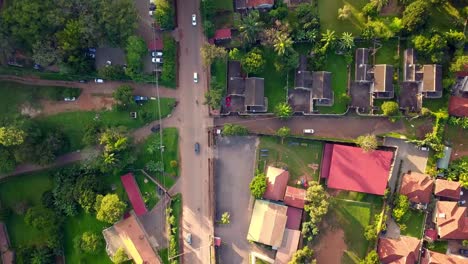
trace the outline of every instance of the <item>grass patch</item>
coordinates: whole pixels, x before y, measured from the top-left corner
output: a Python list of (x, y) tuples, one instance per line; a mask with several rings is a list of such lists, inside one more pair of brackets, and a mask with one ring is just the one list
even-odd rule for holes
[(407, 221), (402, 222), (402, 224), (405, 224), (407, 228), (406, 229), (401, 231), (402, 236), (403, 235), (415, 237), (419, 239), (422, 238), (422, 227), (424, 219), (424, 215), (422, 212), (411, 210), (408, 211), (409, 215), (410, 215)]
[[(326, 31), (328, 29), (336, 31), (336, 33), (340, 34), (343, 32), (348, 32), (352, 33), (356, 36), (360, 34), (365, 22), (365, 17), (360, 12), (362, 8), (368, 1), (366, 0), (351, 0), (347, 1), (343, 0), (318, 0), (318, 11), (320, 15), (320, 20), (322, 27), (322, 31)], [(351, 15), (349, 19), (343, 20), (338, 20), (338, 8), (342, 8), (344, 4), (350, 5), (351, 9)]]
[(211, 68), (211, 73), (212, 78), (215, 78), (217, 83), (221, 84), (223, 88), (223, 91), (226, 91), (227, 87), (227, 60), (225, 59), (217, 59), (212, 63)]
[(213, 3), (213, 8), (217, 11), (233, 11), (233, 1), (231, 0), (214, 0)]
[(70, 143), (70, 150), (76, 150), (84, 147), (82, 139), (86, 125), (95, 121), (95, 117), (98, 115), (98, 121), (102, 123), (105, 126), (124, 126), (130, 129), (134, 129), (142, 126), (147, 123), (142, 118), (132, 119), (129, 113), (132, 111), (137, 111), (141, 116), (143, 112), (148, 113), (148, 121), (156, 120), (167, 116), (171, 113), (175, 100), (171, 98), (161, 98), (161, 115), (158, 113), (156, 101), (149, 101), (142, 106), (132, 106), (130, 110), (124, 111), (111, 110), (107, 111), (85, 111), (65, 112), (50, 116), (39, 118), (41, 124), (45, 129), (60, 128), (65, 133), (66, 137)]
[(159, 200), (159, 195), (157, 191), (158, 186), (152, 181), (145, 176), (141, 171), (136, 171), (133, 173), (141, 193), (146, 206), (149, 211), (156, 205)]
[(446, 112), (448, 111), (448, 107), (449, 93), (448, 94), (445, 90), (441, 98), (435, 99), (431, 99), (425, 98), (423, 101), (423, 107), (425, 107), (429, 109), (433, 112), (438, 112), (443, 111), (441, 112)]
[(375, 56), (375, 64), (389, 64), (394, 65), (394, 67), (398, 66), (398, 59), (394, 59), (398, 54), (397, 55), (398, 47), (398, 40), (396, 39), (391, 39), (382, 43), (382, 45), (378, 50)]
[[(447, 2), (439, 6), (431, 7), (430, 12), (428, 19), (428, 24), (432, 27), (437, 30), (437, 29), (441, 32), (445, 32), (451, 30), (449, 29), (456, 30), (460, 30), (463, 28), (463, 24), (462, 17), (460, 13), (451, 3), (447, 1)], [(460, 25), (457, 27), (456, 25)]]
[(429, 246), (429, 248), (430, 250), (444, 254), (448, 253), (447, 252), (448, 245), (448, 241), (436, 241), (433, 243), (433, 247)]
[(320, 106), (316, 107), (320, 113), (329, 113), (340, 114), (346, 112), (347, 106), (347, 101), (345, 97), (347, 90), (347, 69), (346, 62), (344, 56), (335, 54), (334, 52), (329, 52), (326, 60), (325, 65), (323, 70), (328, 71), (332, 73), (332, 87), (334, 95), (334, 102), (332, 106)]
[[(269, 165), (283, 167), (287, 167), (290, 174), (289, 185), (293, 186), (297, 185), (297, 181), (305, 175), (307, 176), (307, 181), (313, 180), (317, 181), (319, 176), (323, 147), (323, 142), (305, 139), (289, 138), (284, 140), (284, 144), (281, 144), (281, 140), (277, 137), (265, 136), (260, 138), (259, 149), (268, 149), (268, 157), (262, 157), (259, 151), (258, 166), (261, 171)], [(307, 165), (317, 164), (317, 168), (315, 171)], [(291, 143), (299, 143), (299, 145), (291, 145)]]
[[(460, 127), (450, 125), (446, 125), (444, 132), (445, 134), (444, 138), (450, 143), (454, 150), (455, 154), (459, 152), (463, 153), (464, 152), (468, 151), (468, 144), (466, 144), (466, 130)], [(455, 157), (458, 158), (458, 156)]]

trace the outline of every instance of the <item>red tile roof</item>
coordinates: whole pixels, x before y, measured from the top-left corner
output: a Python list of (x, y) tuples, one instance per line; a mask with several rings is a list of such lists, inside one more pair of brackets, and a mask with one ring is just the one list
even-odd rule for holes
[(302, 212), (304, 212), (300, 209), (288, 206), (286, 214), (287, 216), (286, 228), (296, 230), (300, 230), (300, 226), (302, 219)]
[(426, 229), (424, 233), (424, 237), (432, 241), (436, 241), (437, 239), (437, 231), (433, 229)]
[(379, 239), (378, 248), (377, 250), (381, 263), (385, 264), (389, 263), (396, 264), (413, 264), (417, 262), (419, 253), (420, 244), (420, 240), (416, 238), (405, 236), (400, 236), (399, 240), (384, 238)]
[(435, 214), (434, 222), (436, 223), (438, 232), (439, 238), (444, 239), (468, 239), (468, 226), (467, 207), (459, 207), (457, 202), (447, 201), (438, 201), (434, 212)]
[(435, 183), (435, 189), (434, 194), (437, 196), (449, 198), (456, 200), (460, 200), (461, 184), (458, 182), (445, 180), (441, 179), (437, 179)]
[(246, 6), (251, 8), (260, 6), (261, 5), (272, 5), (274, 4), (274, 0), (246, 0)]
[(406, 195), (411, 202), (427, 204), (430, 203), (431, 198), (434, 186), (434, 181), (429, 175), (415, 172), (405, 173), (402, 180), (400, 191), (401, 194)]
[(229, 28), (223, 28), (225, 29), (220, 29), (216, 30), (214, 37), (214, 39), (218, 40), (225, 39), (230, 39), (231, 37), (231, 29)]
[(293, 187), (289, 186), (287, 186), (284, 198), (284, 203), (289, 206), (293, 206), (294, 207), (303, 209), (304, 207), (306, 195), (306, 190)]
[(154, 40), (149, 43), (148, 44), (148, 49), (151, 50), (155, 50), (162, 51), (164, 47), (163, 42), (163, 40), (161, 39), (158, 39)]
[(8, 264), (12, 264), (14, 263), (15, 255), (14, 251), (10, 250), (10, 243), (6, 226), (3, 222), (0, 222), (0, 263)]
[(451, 96), (449, 100), (449, 114), (453, 116), (464, 117), (468, 117), (468, 98), (459, 97), (455, 96)]
[(137, 216), (140, 216), (146, 213), (147, 213), (147, 209), (142, 197), (138, 186), (132, 173), (129, 173), (122, 176), (121, 175), (121, 180), (125, 190), (126, 190), (129, 199), (134, 209)]
[(329, 188), (353, 191), (372, 194), (383, 195), (385, 191), (393, 159), (393, 152), (389, 151), (377, 150), (365, 153), (361, 148), (351, 146), (335, 144), (330, 159), (330, 169), (327, 184)]
[(263, 196), (266, 199), (279, 201), (283, 199), (285, 194), (286, 188), (289, 178), (289, 172), (282, 169), (269, 166), (266, 173), (267, 181), (267, 187), (265, 192)]
[(422, 256), (421, 257), (421, 264), (466, 264), (468, 263), (468, 259), (455, 255), (448, 255), (428, 250), (426, 250), (426, 253)]

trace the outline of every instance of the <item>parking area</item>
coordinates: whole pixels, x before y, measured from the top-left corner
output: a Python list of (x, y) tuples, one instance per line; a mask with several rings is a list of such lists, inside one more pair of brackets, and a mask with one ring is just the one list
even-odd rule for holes
[(366, 113), (370, 110), (371, 104), (370, 106), (370, 101), (369, 84), (367, 83), (353, 82), (351, 85), (351, 92), (350, 90), (351, 98), (351, 106), (360, 110), (358, 111), (362, 113)]
[(224, 225), (219, 224), (215, 225), (215, 236), (222, 238), (222, 244), (217, 250), (218, 263), (227, 264), (249, 263), (249, 254), (252, 250), (259, 253), (271, 256), (271, 253), (266, 250), (248, 242), (247, 238), (247, 234), (250, 222), (253, 203), (249, 188), (249, 184), (254, 175), (255, 158), (256, 148), (259, 140), (255, 137), (218, 137), (217, 142), (215, 168), (216, 215), (218, 220), (223, 212), (230, 212), (230, 224)]

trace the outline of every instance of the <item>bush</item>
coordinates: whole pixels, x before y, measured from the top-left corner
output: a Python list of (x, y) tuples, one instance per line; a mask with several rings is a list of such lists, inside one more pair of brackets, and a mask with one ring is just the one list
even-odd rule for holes
[(178, 162), (175, 160), (171, 160), (170, 163), (170, 167), (173, 168), (177, 168), (178, 166)]
[(171, 83), (175, 83), (176, 76), (177, 48), (175, 40), (171, 37), (169, 36), (164, 36), (163, 41), (164, 46), (163, 53), (163, 60), (164, 62), (162, 68), (161, 80), (165, 82)]
[(232, 124), (224, 124), (222, 132), (223, 137), (224, 136), (243, 136), (248, 134), (248, 132), (247, 128), (240, 125)]
[(264, 173), (256, 173), (258, 174), (254, 177), (249, 185), (251, 192), (252, 196), (256, 198), (257, 199), (262, 198), (263, 195), (266, 190), (267, 186), (267, 179)]
[(363, 136), (359, 136), (356, 140), (356, 144), (362, 148), (364, 152), (369, 152), (377, 149), (378, 145), (377, 139), (375, 135), (365, 135)]

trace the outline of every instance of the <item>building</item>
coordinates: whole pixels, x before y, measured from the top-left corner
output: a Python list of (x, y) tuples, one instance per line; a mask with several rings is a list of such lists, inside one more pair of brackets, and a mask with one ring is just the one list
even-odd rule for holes
[(434, 181), (429, 175), (415, 172), (404, 173), (401, 184), (400, 193), (407, 196), (410, 202), (418, 204), (424, 204), (426, 205), (430, 203), (434, 186)]
[(289, 172), (283, 169), (277, 168), (268, 165), (266, 173), (267, 183), (267, 187), (265, 192), (262, 198), (277, 201), (283, 200), (289, 178)]
[(235, 0), (235, 5), (236, 11), (243, 11), (251, 9), (270, 9), (272, 8), (274, 4), (274, 0)]
[(450, 181), (441, 179), (437, 179), (435, 182), (435, 189), (434, 194), (435, 196), (443, 198), (457, 201), (460, 200), (461, 192), (461, 184), (458, 182), (454, 181)]
[(386, 189), (387, 183), (393, 164), (393, 151), (377, 150), (370, 152), (364, 152), (361, 148), (352, 146), (326, 143), (324, 151), (321, 168), (321, 177), (326, 179), (329, 188), (367, 193), (379, 195), (384, 195)]
[(106, 250), (109, 256), (112, 258), (117, 250), (122, 247), (125, 250), (128, 257), (138, 264), (158, 264), (162, 263), (152, 246), (144, 229), (134, 213), (131, 213), (130, 216), (114, 224), (113, 226), (103, 230), (103, 234), (106, 241)]
[(287, 217), (286, 228), (294, 230), (301, 230), (300, 228), (303, 216), (303, 210), (301, 209), (289, 206), (287, 208), (287, 213), (286, 211)]
[(132, 173), (128, 173), (120, 177), (124, 188), (135, 212), (137, 216), (145, 215), (148, 211), (144, 202), (138, 186)]
[(414, 49), (411, 48), (404, 51), (403, 77), (403, 81), (401, 84), (400, 99), (399, 97), (400, 107), (413, 112), (418, 112), (421, 110), (423, 98), (441, 98), (443, 89), (442, 84), (442, 66), (434, 64), (418, 65), (416, 63), (416, 57)]
[(451, 96), (449, 100), (449, 107), (448, 111), (451, 116), (462, 117), (468, 117), (468, 98), (461, 97), (455, 96)]
[(297, 250), (298, 247), (301, 234), (301, 231), (288, 229), (286, 228), (284, 232), (283, 241), (280, 248), (278, 250), (275, 259), (274, 264), (288, 264), (291, 259), (293, 255)]
[(15, 263), (15, 255), (14, 251), (10, 248), (10, 242), (7, 231), (6, 226), (3, 222), (0, 222), (0, 263), (7, 264), (11, 264)]
[(286, 211), (287, 213), (287, 207), (264, 200), (256, 200), (253, 210), (250, 224), (247, 236), (247, 240), (257, 242), (271, 246), (275, 249), (279, 248), (282, 244), (287, 218)]
[(428, 250), (424, 252), (426, 253), (421, 256), (421, 264), (468, 264), (468, 259), (462, 257), (458, 255), (452, 255), (454, 254), (448, 255)]
[(381, 263), (386, 264), (392, 263), (393, 264), (399, 263), (404, 264), (417, 264), (419, 257), (419, 251), (421, 247), (421, 241), (417, 238), (405, 236), (400, 236), (400, 239), (398, 240), (386, 238), (380, 238), (378, 244), (377, 252)]
[(232, 35), (231, 33), (231, 29), (229, 28), (222, 28), (224, 29), (220, 29), (216, 30), (213, 38), (215, 43), (218, 44), (227, 41), (231, 40)]
[(449, 201), (437, 201), (434, 212), (433, 217), (433, 221), (436, 225), (436, 228), (439, 238), (444, 240), (449, 239), (454, 239), (461, 240), (468, 239), (468, 224), (467, 207), (460, 207), (457, 202)]
[(289, 186), (287, 186), (286, 189), (283, 201), (286, 205), (298, 208), (303, 209), (305, 204), (306, 198), (306, 190)]

